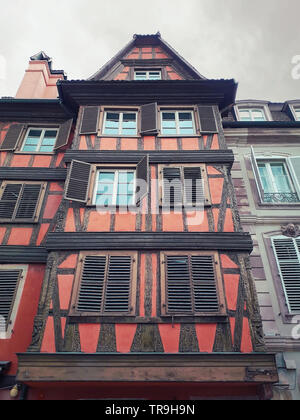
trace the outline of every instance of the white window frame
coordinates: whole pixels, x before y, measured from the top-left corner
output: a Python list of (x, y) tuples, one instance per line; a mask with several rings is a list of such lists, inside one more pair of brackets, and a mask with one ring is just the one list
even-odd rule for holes
[(292, 238), (281, 235), (279, 236), (275, 236), (271, 238), (272, 248), (274, 256), (276, 260), (278, 272), (281, 280), (281, 284), (283, 289), (286, 304), (290, 315), (300, 313), (300, 311), (296, 312), (292, 311), (290, 305), (289, 300), (284, 282), (282, 275), (282, 274), (279, 261), (275, 249), (274, 240), (279, 239), (284, 240), (291, 239), (293, 240), (296, 253), (299, 263), (300, 265), (300, 253), (297, 245), (296, 240), (299, 240), (299, 238)]
[[(127, 111), (109, 110), (105, 110), (104, 113), (102, 132), (105, 136), (118, 136), (129, 137), (133, 136), (136, 137), (138, 132), (138, 112), (129, 110)], [(136, 123), (135, 134), (126, 134), (122, 133), (123, 113), (128, 114), (135, 114), (136, 116)], [(114, 134), (108, 133), (105, 132), (106, 127), (107, 113), (112, 113), (119, 114), (118, 134)]]
[(11, 338), (13, 331), (18, 312), (19, 307), (26, 279), (28, 270), (28, 265), (0, 264), (0, 270), (18, 270), (22, 271), (19, 282), (17, 288), (15, 292), (15, 296), (13, 306), (11, 312), (10, 318), (8, 321), (8, 326), (5, 332), (0, 332), (0, 344), (2, 339), (6, 340)]
[[(149, 70), (138, 69), (134, 70), (134, 80), (136, 80), (140, 81), (141, 80), (136, 78), (136, 73), (141, 72), (146, 74), (146, 78), (144, 80), (162, 80), (162, 74), (161, 70)], [(149, 75), (152, 71), (153, 72), (159, 73), (160, 77), (159, 79), (150, 79), (149, 76)]]
[(251, 115), (251, 111), (256, 110), (262, 110), (264, 114), (265, 118), (265, 121), (271, 121), (273, 120), (272, 115), (269, 109), (268, 103), (260, 101), (251, 101), (239, 102), (239, 101), (234, 105), (234, 110), (237, 121), (246, 122), (254, 122), (252, 123), (260, 122), (264, 122), (262, 121), (253, 121), (255, 120), (247, 121), (241, 121), (239, 111), (244, 109), (245, 110), (249, 110)]
[[(182, 133), (180, 133), (179, 118), (179, 113), (189, 113), (192, 115), (193, 133), (186, 134), (186, 136), (197, 136), (196, 129), (194, 113), (194, 110), (186, 109), (175, 109), (177, 110), (171, 109), (160, 109), (161, 118), (160, 122), (161, 126), (160, 134), (163, 136), (171, 136), (169, 137), (176, 136), (180, 136), (184, 137), (185, 135)], [(169, 113), (175, 113), (176, 134), (163, 133), (163, 113)]]
[[(96, 205), (97, 191), (99, 175), (99, 173), (104, 172), (112, 172), (117, 173), (117, 177), (115, 176), (113, 188), (112, 202), (109, 206), (127, 207), (136, 205), (135, 204), (136, 196), (136, 171), (134, 168), (124, 169), (117, 169), (108, 167), (106, 168), (102, 167), (104, 168), (98, 168), (96, 174), (94, 189), (92, 205)], [(133, 191), (133, 203), (124, 205), (116, 203), (117, 199), (117, 195), (119, 182), (119, 173), (124, 173), (133, 172), (134, 176)]]
[[(300, 104), (298, 105), (294, 105), (291, 107), (292, 109), (293, 114), (295, 121), (300, 122)], [(299, 117), (297, 117), (297, 112), (299, 112)]]
[(268, 177), (272, 186), (273, 190), (272, 192), (277, 193), (281, 193), (278, 190), (273, 173), (271, 169), (271, 165), (272, 163), (276, 163), (283, 164), (288, 178), (291, 189), (290, 192), (293, 193), (297, 193), (296, 188), (293, 181), (286, 161), (282, 159), (281, 160), (277, 159), (265, 160), (257, 158), (256, 160), (258, 165), (262, 163), (266, 165), (266, 166)]
[[(21, 149), (22, 152), (29, 153), (53, 153), (59, 130), (59, 128), (57, 127), (36, 127), (32, 126), (27, 129), (23, 142)], [(29, 134), (30, 130), (42, 130), (42, 132), (40, 136), (40, 139), (37, 145), (37, 150), (33, 151), (24, 151), (25, 144)], [(50, 131), (48, 130), (54, 131), (55, 129), (56, 133), (55, 142), (54, 141), (53, 150), (50, 152), (40, 151), (40, 148), (44, 139), (45, 133), (46, 131)]]

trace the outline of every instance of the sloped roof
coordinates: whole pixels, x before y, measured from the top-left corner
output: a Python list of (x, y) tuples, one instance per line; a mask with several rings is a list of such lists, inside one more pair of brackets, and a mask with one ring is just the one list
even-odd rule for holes
[(192, 79), (201, 80), (206, 80), (206, 78), (202, 75), (190, 64), (176, 51), (164, 40), (161, 38), (161, 34), (158, 32), (155, 34), (141, 35), (137, 34), (133, 35), (133, 39), (104, 65), (94, 74), (87, 79), (92, 81), (101, 80), (109, 73), (111, 69), (123, 59), (134, 47), (151, 45), (156, 46), (160, 46), (169, 54), (172, 59), (176, 60), (177, 63), (182, 66), (187, 73)]

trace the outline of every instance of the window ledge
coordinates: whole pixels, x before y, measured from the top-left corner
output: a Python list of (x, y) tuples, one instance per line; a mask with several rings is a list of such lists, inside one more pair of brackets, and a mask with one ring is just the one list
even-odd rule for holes
[(160, 324), (185, 323), (189, 324), (204, 323), (228, 323), (228, 314), (197, 315), (193, 316), (194, 315), (176, 315), (172, 316), (170, 315), (166, 315), (159, 317), (141, 317), (133, 315), (87, 315), (71, 314), (67, 317), (70, 323), (84, 323), (88, 324), (107, 323), (136, 324)]

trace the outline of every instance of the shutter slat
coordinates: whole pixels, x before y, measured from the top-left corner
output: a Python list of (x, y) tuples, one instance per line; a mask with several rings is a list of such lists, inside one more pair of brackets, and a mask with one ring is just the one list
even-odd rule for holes
[(71, 130), (73, 122), (73, 119), (69, 119), (60, 125), (59, 131), (57, 136), (56, 143), (54, 149), (55, 150), (64, 146), (67, 145)]
[(79, 293), (77, 305), (77, 310), (85, 312), (100, 312), (102, 307), (103, 291), (105, 275), (106, 265), (106, 256), (88, 256), (85, 257), (81, 280), (80, 288)]
[(180, 168), (169, 167), (165, 167), (163, 170), (163, 200), (164, 204), (169, 205), (182, 205), (182, 188), (181, 175)]
[(80, 134), (97, 134), (98, 128), (99, 109), (100, 108), (96, 106), (94, 107), (88, 107), (84, 108), (82, 119), (82, 121), (80, 130)]
[(23, 131), (25, 127), (23, 124), (12, 124), (9, 128), (5, 137), (0, 147), (0, 150), (3, 150), (12, 151), (16, 149), (18, 142)]
[(214, 110), (212, 106), (208, 106), (198, 105), (198, 110), (200, 125), (200, 129), (201, 133), (218, 133), (218, 130), (215, 115)]
[(118, 256), (109, 256), (109, 263), (107, 279), (107, 283), (105, 297), (104, 312), (107, 313), (111, 312), (128, 313), (130, 308), (129, 307), (130, 286), (131, 278), (131, 274), (132, 258), (129, 256), (120, 257)]
[(194, 294), (195, 308), (195, 312), (219, 312), (219, 303), (216, 285), (216, 281), (214, 269), (214, 260), (212, 256), (191, 256), (192, 275)]
[(277, 261), (279, 271), (286, 297), (290, 312), (300, 312), (300, 257), (299, 250), (300, 241), (292, 238), (287, 238), (285, 239), (272, 239), (274, 251)]
[(87, 200), (90, 176), (92, 166), (87, 163), (73, 160), (70, 167), (66, 183), (65, 190), (65, 198), (69, 200), (77, 201), (82, 202), (86, 202)]
[[(167, 298), (167, 309), (169, 313), (192, 313), (192, 300), (190, 282), (189, 268), (188, 261), (188, 257), (184, 256), (167, 256), (166, 261), (166, 276)], [(180, 284), (178, 284), (178, 280), (180, 280)]]
[(143, 105), (141, 107), (141, 133), (157, 132), (158, 131), (157, 120), (157, 103), (153, 103), (149, 104)]
[[(15, 295), (19, 280), (21, 272), (21, 270), (0, 270), (0, 317), (4, 317), (5, 327), (6, 330), (10, 319), (12, 308), (13, 308)], [(1, 318), (0, 321), (1, 324)]]

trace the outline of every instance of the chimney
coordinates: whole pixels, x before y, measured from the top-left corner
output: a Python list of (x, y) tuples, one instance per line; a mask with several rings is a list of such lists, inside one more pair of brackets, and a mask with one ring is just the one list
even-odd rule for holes
[(52, 59), (46, 55), (42, 50), (41, 52), (31, 57), (30, 56), (29, 66), (25, 73), (22, 81), (16, 94), (16, 98), (29, 99), (56, 99), (58, 95), (56, 84), (58, 80), (67, 78), (63, 70), (52, 70)]

